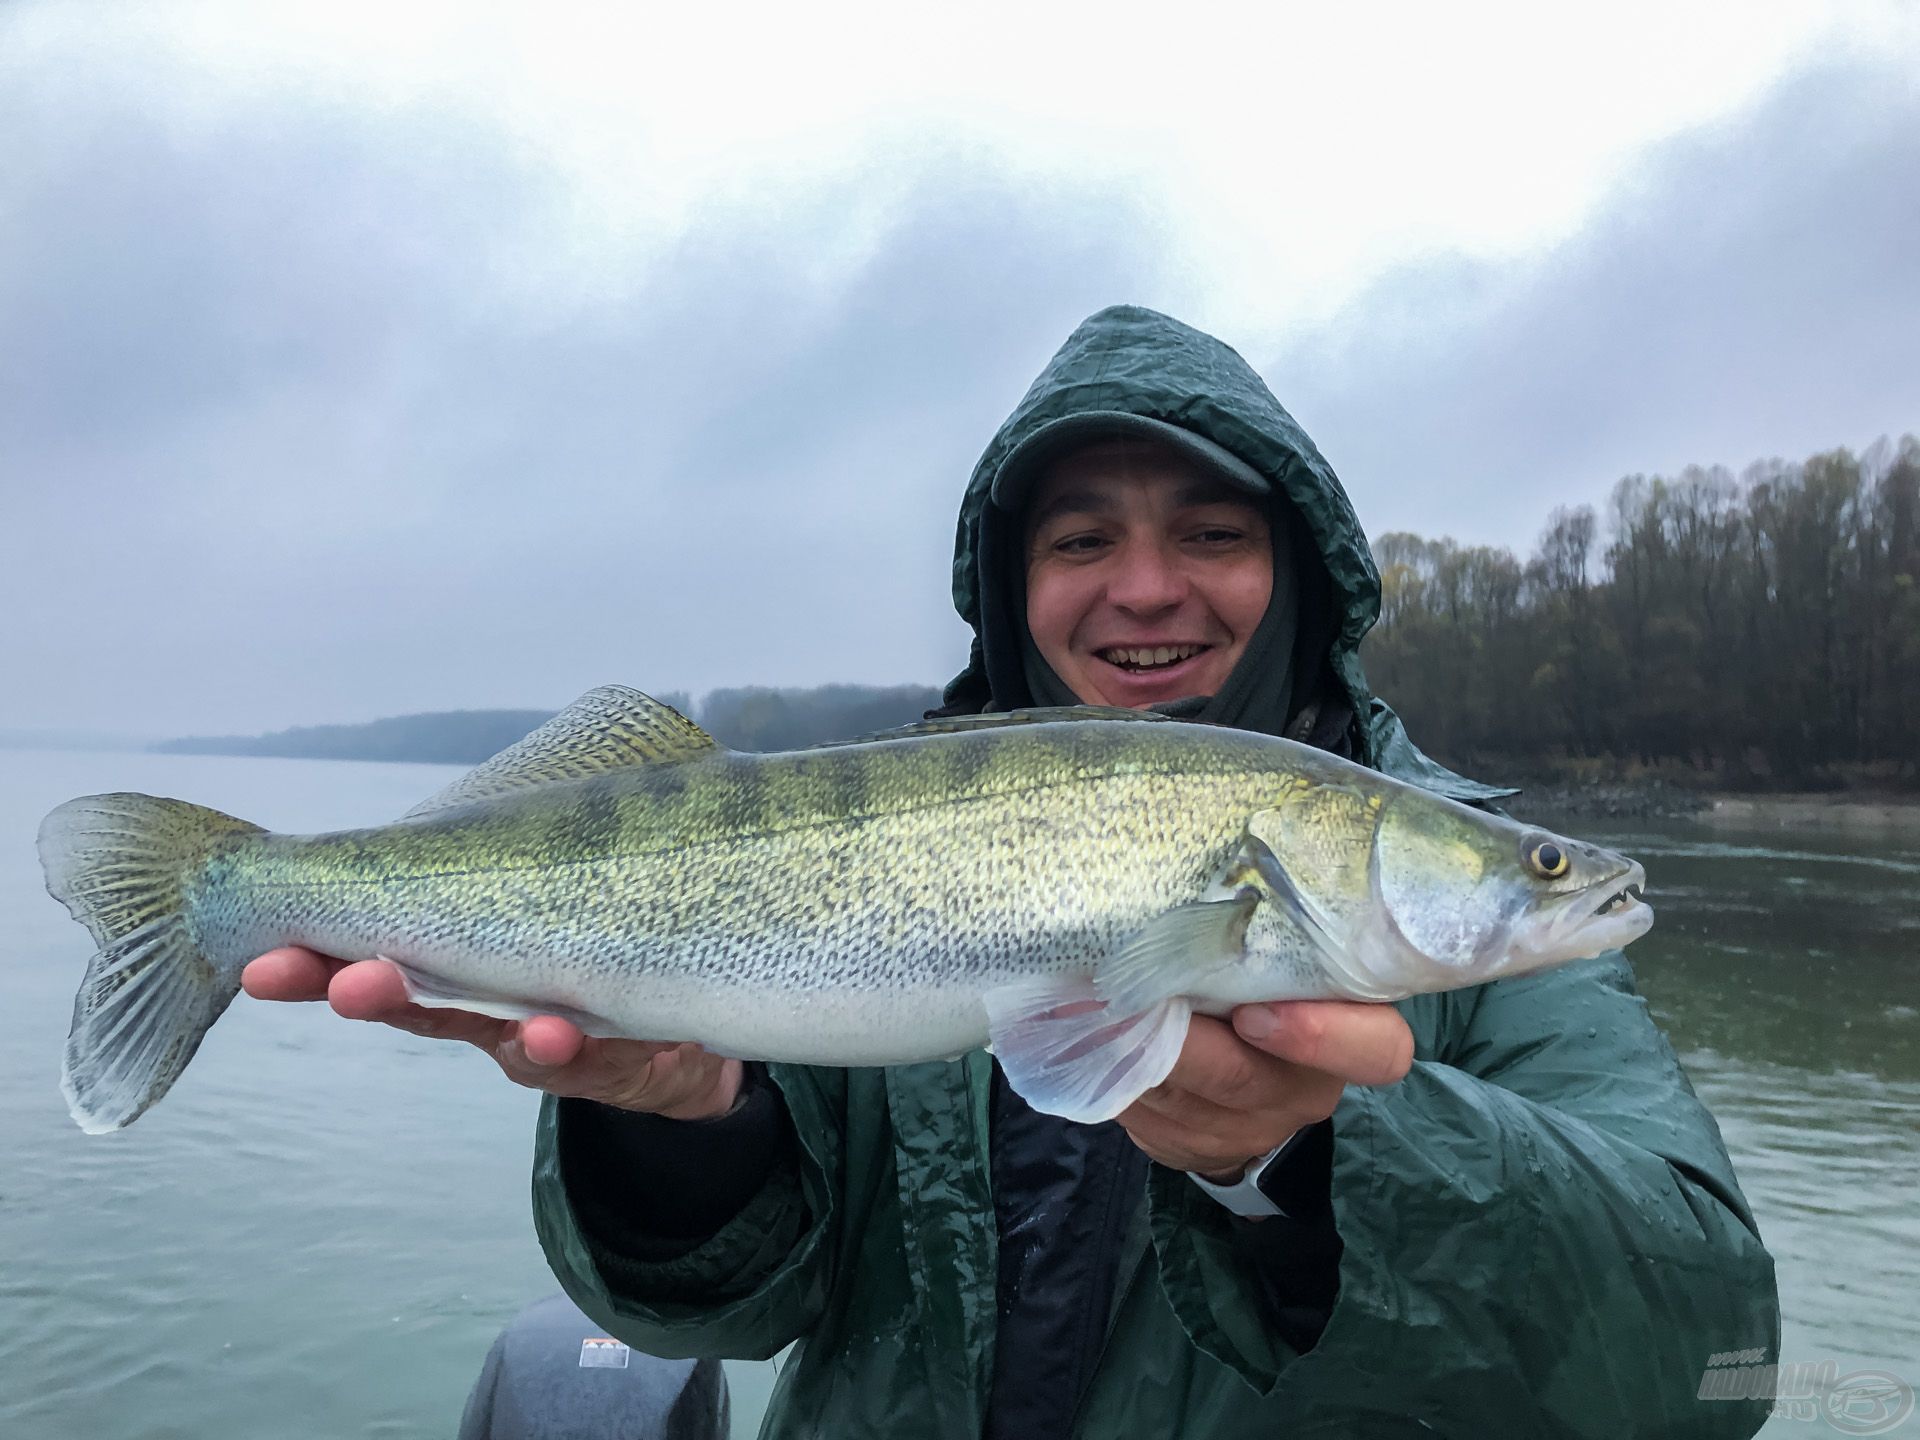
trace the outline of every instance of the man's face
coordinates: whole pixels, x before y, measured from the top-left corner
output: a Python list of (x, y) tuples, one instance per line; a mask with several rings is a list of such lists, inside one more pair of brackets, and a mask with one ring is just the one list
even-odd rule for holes
[(1234, 669), (1267, 609), (1273, 584), (1272, 536), (1264, 513), (1246, 493), (1206, 474), (1171, 449), (1137, 441), (1092, 445), (1059, 459), (1042, 475), (1026, 514), (1027, 622), (1037, 649), (1083, 703), (1135, 708), (1189, 696), (1216, 694)]

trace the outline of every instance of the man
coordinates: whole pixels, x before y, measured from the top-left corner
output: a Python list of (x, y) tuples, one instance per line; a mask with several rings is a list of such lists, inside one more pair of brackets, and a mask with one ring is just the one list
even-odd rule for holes
[[(518, 1026), (407, 1010), (394, 972), (281, 951), (249, 970), (249, 989), (287, 999), (330, 994), (338, 1010), (483, 1044), (513, 1077), (551, 1092), (536, 1142), (534, 1217), (554, 1270), (586, 1311), (636, 1347), (658, 1354), (768, 1356), (793, 1343), (768, 1420), (772, 1435), (1014, 1437), (1326, 1434), (1751, 1434), (1763, 1408), (1694, 1398), (1709, 1353), (1776, 1343), (1773, 1273), (1714, 1127), (1648, 1017), (1620, 956), (1391, 1007), (1312, 1002), (1242, 1008), (1227, 1022), (1197, 1019), (1170, 1079), (1109, 1126), (1077, 1126), (1031, 1111), (984, 1056), (880, 1071), (743, 1066), (691, 1050), (588, 1041), (551, 1016)], [(1355, 651), (1378, 610), (1378, 581), (1359, 525), (1327, 464), (1246, 363), (1220, 342), (1154, 313), (1124, 306), (1095, 315), (1069, 339), (986, 450), (962, 502), (954, 599), (977, 636), (969, 665), (947, 690), (951, 714), (1080, 701), (1140, 706), (1297, 738), (1473, 804), (1502, 797), (1425, 759), (1366, 687)]]

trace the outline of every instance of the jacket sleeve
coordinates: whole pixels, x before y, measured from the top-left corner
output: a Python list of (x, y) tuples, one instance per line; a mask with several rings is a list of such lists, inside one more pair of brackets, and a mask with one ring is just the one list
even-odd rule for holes
[(1394, 1087), (1349, 1087), (1334, 1117), (1333, 1213), (1342, 1244), (1335, 1306), (1317, 1342), (1303, 1355), (1288, 1346), (1273, 1318), (1273, 1298), (1250, 1277), (1227, 1216), (1181, 1176), (1157, 1169), (1149, 1184), (1154, 1240), (1166, 1292), (1192, 1341), (1264, 1393), (1285, 1392), (1297, 1414), (1415, 1418), (1445, 1436), (1497, 1434), (1750, 1436), (1765, 1420), (1766, 1403), (1696, 1398), (1713, 1352), (1778, 1347), (1775, 1277), (1712, 1117), (1697, 1099), (1617, 953), (1553, 971), (1403, 1004), (1419, 1045), (1410, 1074)]
[[(691, 1249), (667, 1235), (656, 1245), (615, 1250), (583, 1224), (567, 1182), (566, 1152), (570, 1142), (561, 1105), (549, 1096), (543, 1100), (536, 1131), (532, 1194), (535, 1229), (550, 1265), (571, 1299), (612, 1334), (648, 1354), (666, 1357), (769, 1358), (806, 1332), (820, 1315), (839, 1248), (846, 1083), (844, 1072), (773, 1064), (768, 1075), (783, 1097), (799, 1140), (795, 1163), (775, 1166), (730, 1221)], [(636, 1173), (631, 1184), (644, 1187), (649, 1177)]]

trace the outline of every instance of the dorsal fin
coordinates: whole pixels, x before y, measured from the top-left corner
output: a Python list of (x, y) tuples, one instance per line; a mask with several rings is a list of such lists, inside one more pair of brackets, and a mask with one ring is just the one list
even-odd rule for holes
[(936, 718), (864, 735), (845, 741), (827, 742), (833, 744), (855, 744), (947, 734), (1019, 725), (1095, 720), (1113, 720), (1165, 722), (1174, 718), (1154, 711), (1091, 705), (1020, 708), (1012, 711)]
[(669, 706), (631, 688), (611, 684), (588, 692), (540, 727), (408, 812), (408, 819), (548, 783), (582, 778), (636, 765), (673, 763), (709, 755), (721, 748), (709, 734)]

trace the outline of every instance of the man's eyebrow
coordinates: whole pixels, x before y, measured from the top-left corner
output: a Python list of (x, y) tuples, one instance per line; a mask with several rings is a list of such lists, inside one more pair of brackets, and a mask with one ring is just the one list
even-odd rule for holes
[(1182, 508), (1218, 504), (1235, 504), (1258, 508), (1257, 500), (1246, 491), (1225, 482), (1202, 478), (1186, 484), (1175, 495), (1175, 505)]
[(1112, 495), (1098, 488), (1065, 489), (1051, 497), (1028, 517), (1027, 526), (1029, 533), (1036, 531), (1047, 522), (1060, 514), (1075, 512), (1098, 514), (1107, 514), (1115, 508)]

